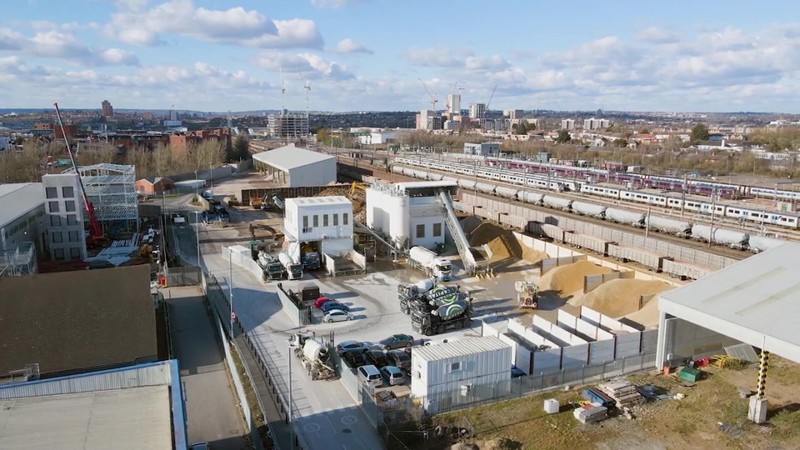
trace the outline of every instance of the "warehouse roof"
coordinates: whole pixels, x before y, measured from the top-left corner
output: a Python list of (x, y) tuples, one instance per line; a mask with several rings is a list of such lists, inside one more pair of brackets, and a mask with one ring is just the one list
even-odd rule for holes
[(286, 172), (294, 169), (323, 161), (332, 160), (336, 157), (329, 155), (296, 147), (293, 143), (286, 146), (254, 154), (253, 158), (258, 161)]
[(158, 355), (154, 305), (150, 290), (150, 268), (146, 265), (52, 273), (0, 278), (0, 289), (3, 293), (3, 299), (0, 303), (0, 376), (22, 368), (29, 363), (38, 363), (42, 374), (72, 373), (131, 364), (137, 361), (155, 360)]
[(466, 356), (485, 352), (512, 348), (508, 344), (496, 337), (491, 336), (487, 337), (469, 337), (449, 342), (414, 348), (414, 355), (427, 361), (441, 360)]
[(14, 183), (10, 184), (0, 184), (0, 227), (7, 225), (32, 210), (44, 204), (44, 191), (42, 183)]
[(352, 205), (352, 202), (344, 196), (319, 196), (313, 197), (292, 198), (286, 199), (286, 203), (289, 204), (294, 203), (301, 206), (331, 205)]
[(787, 243), (737, 263), (678, 289), (660, 295), (659, 309), (663, 312), (754, 346), (768, 350), (800, 364), (800, 335), (797, 331), (797, 319), (800, 315), (800, 280), (797, 270), (800, 265), (800, 244)]

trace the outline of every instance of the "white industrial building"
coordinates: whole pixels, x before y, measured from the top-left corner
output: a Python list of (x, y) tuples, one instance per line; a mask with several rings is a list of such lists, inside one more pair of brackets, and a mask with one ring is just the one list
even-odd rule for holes
[(36, 273), (36, 260), (37, 252), (42, 252), (44, 248), (45, 225), (44, 218), (45, 214), (43, 190), (42, 183), (14, 183), (0, 185), (0, 276), (12, 276)]
[(374, 132), (365, 133), (358, 135), (358, 140), (362, 145), (384, 144), (393, 143), (396, 139), (396, 132), (392, 131), (372, 131)]
[(46, 218), (45, 222), (47, 246), (51, 260), (59, 261), (83, 259), (87, 258), (86, 240), (84, 224), (84, 210), (78, 175), (74, 173), (67, 174), (49, 174), (42, 177), (46, 207)]
[(306, 247), (326, 255), (337, 257), (345, 255), (353, 249), (353, 208), (350, 200), (342, 196), (321, 196), (317, 197), (297, 198), (286, 199), (285, 206), (284, 230), (288, 244), (287, 252), (296, 262), (301, 260), (301, 248)]
[(413, 246), (421, 246), (431, 249), (435, 248), (437, 244), (445, 242), (446, 234), (445, 210), (438, 193), (445, 191), (451, 196), (457, 191), (457, 183), (449, 181), (421, 181), (390, 184), (373, 184), (366, 192), (367, 226), (388, 236), (395, 244), (397, 248), (409, 248)]
[(467, 396), (484, 386), (493, 389), (498, 385), (507, 386), (511, 379), (512, 347), (496, 337), (489, 337), (470, 337), (444, 343), (414, 348), (411, 357), (411, 393), (413, 397), (421, 399), (424, 407), (429, 413), (434, 413), (440, 408), (446, 408), (460, 396)]
[[(736, 263), (679, 289), (662, 294), (659, 299), (660, 321), (655, 367), (660, 368), (667, 364), (676, 365), (686, 360), (725, 353), (724, 347), (742, 343), (800, 363), (800, 334), (797, 329), (800, 316), (800, 283), (796, 270), (800, 263), (800, 244), (788, 243)], [(766, 419), (766, 400), (769, 395), (769, 381), (767, 380), (766, 397), (751, 396), (750, 419), (760, 423)]]
[(287, 187), (323, 186), (336, 182), (336, 157), (297, 147), (293, 144), (254, 154), (253, 158), (257, 170), (266, 173), (268, 179)]
[(465, 143), (463, 153), (469, 155), (476, 155), (483, 156), (498, 155), (500, 151), (500, 143)]

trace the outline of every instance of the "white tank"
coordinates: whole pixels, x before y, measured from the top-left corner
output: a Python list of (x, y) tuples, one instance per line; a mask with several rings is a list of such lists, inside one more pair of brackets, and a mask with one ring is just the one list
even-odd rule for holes
[(293, 260), (290, 255), (284, 252), (280, 252), (282, 253), (279, 253), (279, 260), (284, 267), (288, 270), (290, 266), (296, 264)]
[(520, 191), (517, 195), (518, 199), (526, 203), (535, 204), (539, 204), (542, 200), (544, 196), (539, 193), (527, 191)]
[(317, 340), (307, 339), (304, 344), (303, 349), (303, 354), (307, 359), (324, 363), (328, 360), (329, 356), (327, 348), (323, 346)]
[(498, 196), (511, 199), (516, 197), (520, 189), (501, 186), (497, 186), (495, 191)]
[(429, 291), (435, 286), (435, 282), (431, 278), (427, 278), (414, 284), (414, 287), (419, 295)]
[(431, 267), (434, 261), (437, 256), (434, 252), (423, 247), (415, 246), (410, 249), (409, 254), (409, 258), (418, 263), (426, 267)]
[(388, 207), (389, 235), (399, 244), (408, 243), (410, 230), (410, 215), (409, 198), (402, 195), (388, 197), (385, 198), (391, 202), (385, 202), (385, 207)]
[(402, 174), (404, 171), (404, 167), (402, 166), (397, 165), (393, 165), (391, 169), (392, 172), (398, 174)]

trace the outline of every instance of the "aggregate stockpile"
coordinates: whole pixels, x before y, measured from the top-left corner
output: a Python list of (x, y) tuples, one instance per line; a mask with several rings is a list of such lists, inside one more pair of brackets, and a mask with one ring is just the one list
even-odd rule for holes
[(398, 287), (398, 295), (401, 305), (401, 311), (406, 314), (410, 314), (412, 319), (412, 329), (416, 332), (428, 336), (440, 333), (447, 330), (467, 327), (471, 322), (471, 299), (464, 293), (460, 292), (458, 286), (436, 286), (434, 280), (428, 279), (415, 284)]
[(260, 250), (257, 261), (259, 265), (263, 270), (263, 280), (278, 280), (283, 278), (284, 267), (280, 261), (267, 253)]
[(452, 266), (449, 260), (440, 257), (434, 252), (423, 247), (415, 246), (410, 249), (408, 259), (409, 265), (424, 272), (429, 276), (434, 277), (439, 281), (450, 281), (452, 273)]
[(606, 282), (585, 295), (579, 295), (569, 300), (568, 303), (575, 306), (585, 306), (613, 318), (618, 318), (639, 311), (644, 305), (642, 299), (650, 297), (673, 288), (674, 287), (665, 281), (655, 280), (629, 279), (615, 279)]
[(307, 335), (299, 333), (295, 333), (292, 337), (292, 343), (296, 357), (301, 360), (303, 367), (311, 374), (312, 380), (322, 380), (334, 378), (336, 376), (335, 371), (329, 363), (330, 359), (329, 349), (320, 342)]
[(295, 262), (288, 253), (282, 251), (279, 255), (279, 260), (283, 267), (286, 273), (289, 280), (301, 279), (303, 276), (303, 265)]

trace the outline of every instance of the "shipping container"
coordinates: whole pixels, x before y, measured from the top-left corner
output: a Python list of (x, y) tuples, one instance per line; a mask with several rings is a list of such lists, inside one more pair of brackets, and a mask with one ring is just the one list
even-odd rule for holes
[(565, 231), (563, 241), (569, 244), (582, 249), (588, 249), (603, 255), (607, 255), (609, 246), (613, 243), (592, 236), (570, 232), (566, 232)]
[(662, 262), (662, 268), (663, 272), (677, 278), (698, 280), (714, 272), (713, 269), (698, 266), (691, 264), (678, 261), (673, 261), (665, 258)]
[(614, 244), (608, 246), (608, 255), (624, 262), (633, 261), (641, 264), (653, 270), (660, 271), (662, 270), (662, 260), (666, 258), (666, 257), (638, 248), (632, 247), (625, 247)]

